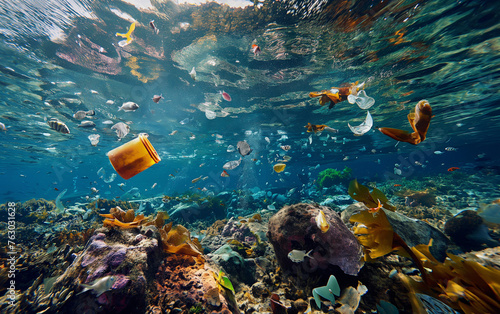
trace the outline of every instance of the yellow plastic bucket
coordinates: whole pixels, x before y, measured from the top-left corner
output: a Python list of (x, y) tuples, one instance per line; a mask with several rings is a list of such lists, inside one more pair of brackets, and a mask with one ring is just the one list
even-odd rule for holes
[(140, 134), (138, 137), (108, 152), (108, 157), (115, 170), (123, 179), (127, 180), (132, 177), (162, 160), (161, 159), (145, 135)]

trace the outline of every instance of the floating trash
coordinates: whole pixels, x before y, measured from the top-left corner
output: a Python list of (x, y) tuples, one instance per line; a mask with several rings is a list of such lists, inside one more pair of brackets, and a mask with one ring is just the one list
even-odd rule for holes
[(365, 110), (370, 108), (370, 107), (374, 105), (375, 101), (374, 98), (367, 96), (366, 92), (362, 89), (357, 95), (357, 96), (352, 94), (347, 97), (348, 98), (348, 102), (352, 104), (356, 103), (360, 108)]
[(100, 135), (98, 134), (92, 134), (88, 136), (88, 138), (90, 141), (92, 146), (97, 146), (97, 145), (99, 142)]

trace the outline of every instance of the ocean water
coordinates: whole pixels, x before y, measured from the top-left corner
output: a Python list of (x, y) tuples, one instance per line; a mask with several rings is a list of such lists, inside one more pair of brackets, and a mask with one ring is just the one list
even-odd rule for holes
[[(291, 188), (301, 184), (296, 174), (311, 171), (310, 181), (321, 169), (351, 167), (357, 177), (392, 177), (394, 163), (410, 166), (402, 178), (443, 173), (452, 166), (472, 175), (478, 166), (497, 165), (498, 151), (496, 134), (500, 132), (498, 101), (498, 4), (478, 1), (359, 1), (350, 4), (320, 1), (266, 3), (259, 10), (267, 14), (256, 14), (253, 7), (235, 8), (213, 4), (183, 5), (170, 2), (154, 5), (146, 1), (50, 1), (42, 5), (35, 0), (1, 4), (1, 121), (8, 129), (1, 132), (2, 151), (0, 169), (2, 202), (27, 200), (33, 198), (55, 199), (59, 191), (69, 189), (65, 197), (87, 196), (93, 186), (109, 198), (120, 195), (119, 183), (138, 188), (145, 197), (185, 191), (192, 186), (216, 191), (251, 188)], [(144, 132), (148, 134), (152, 144), (162, 158), (161, 162), (126, 182), (118, 178), (109, 185), (96, 173), (102, 166), (109, 177), (113, 171), (105, 153)], [(373, 118), (373, 128), (361, 137), (355, 137), (346, 124), (357, 125), (363, 122), (367, 111), (343, 101), (330, 110), (318, 104), (318, 98), (309, 98), (308, 93), (355, 82), (365, 82), (365, 92), (376, 101), (369, 110)], [(400, 144), (379, 132), (377, 127), (389, 127), (411, 130), (406, 116), (422, 98), (428, 100), (434, 112), (427, 139), (420, 145)], [(239, 158), (238, 152), (228, 153), (226, 147), (245, 139), (254, 150), (226, 179), (219, 176), (225, 162)], [(79, 121), (72, 117), (77, 110), (95, 110), (95, 129), (78, 127)], [(313, 135), (311, 145), (305, 127), (306, 123), (325, 124), (340, 131), (335, 134)], [(274, 174), (272, 166), (283, 152), (281, 145), (291, 145), (285, 174)], [(105, 120), (115, 123), (131, 121), (129, 134), (120, 142)], [(137, 21), (132, 43), (122, 48), (115, 33), (125, 33), (132, 21)], [(43, 119), (58, 118), (70, 128), (70, 135), (53, 131)], [(134, 112), (117, 111), (118, 107), (128, 101), (136, 102), (141, 107)], [(93, 148), (87, 136), (99, 133), (100, 143)], [(204, 108), (211, 108), (220, 115), (212, 120), (207, 118)], [(230, 94), (233, 101), (228, 102), (219, 97), (221, 89)], [(258, 44), (262, 51), (258, 56), (251, 52), (251, 44)], [(195, 185), (190, 181), (202, 175), (210, 178)], [(165, 97), (157, 104), (150, 100), (156, 93)], [(195, 82), (188, 74), (194, 66), (197, 73)], [(228, 17), (220, 22), (215, 16), (220, 11)], [(147, 24), (154, 19), (158, 34)], [(457, 151), (447, 152), (445, 147), (454, 147)]]
[[(422, 191), (439, 183), (450, 188), (461, 183), (474, 198), (447, 206), (456, 210), (477, 208), (500, 198), (500, 92), (500, 1), (431, 1), (386, 0), (382, 1), (248, 1), (242, 0), (195, 3), (189, 1), (107, 0), (0, 1), (0, 121), (6, 128), (0, 131), (0, 204), (36, 199), (55, 201), (59, 194), (64, 208), (101, 199), (152, 202), (151, 211), (172, 209), (160, 200), (166, 196), (192, 195), (217, 196), (227, 192), (235, 198), (244, 194), (247, 201), (226, 201), (223, 205), (227, 217), (252, 214), (264, 208), (272, 211), (294, 201), (322, 202), (336, 196), (333, 190), (317, 188), (318, 173), (326, 169), (352, 169), (352, 177), (367, 185), (381, 187), (391, 201), (403, 206), (405, 199), (392, 193), (396, 184)], [(162, 160), (126, 181), (113, 169), (106, 153), (135, 138), (144, 132)], [(378, 128), (394, 128), (413, 132), (407, 117), (420, 100), (427, 100), (433, 111), (426, 139), (418, 145), (397, 141), (381, 133)], [(367, 110), (344, 100), (330, 109), (308, 93), (363, 83), (362, 90), (376, 102)], [(368, 110), (374, 123), (364, 135), (356, 136), (350, 128), (364, 123)], [(79, 111), (96, 111), (85, 118), (96, 126), (82, 127), (73, 114)], [(65, 134), (51, 128), (47, 122), (54, 118), (65, 124), (71, 133)], [(121, 140), (111, 127), (122, 121), (131, 131)], [(307, 132), (307, 123), (331, 127), (339, 132)], [(243, 157), (236, 148), (239, 141), (246, 141), (253, 151)], [(241, 159), (241, 163), (222, 177), (225, 163)], [(118, 110), (127, 101), (140, 105), (136, 111)], [(135, 23), (130, 42), (116, 33), (125, 33)], [(334, 191), (347, 197), (347, 180)], [(278, 173), (272, 169), (278, 163), (286, 163), (285, 171)], [(94, 147), (88, 137), (98, 133), (99, 141)], [(164, 97), (156, 104), (152, 99), (156, 94)], [(252, 45), (259, 45), (260, 53), (253, 52)], [(222, 91), (230, 95), (231, 101), (224, 99)], [(88, 218), (100, 222), (101, 217)]]

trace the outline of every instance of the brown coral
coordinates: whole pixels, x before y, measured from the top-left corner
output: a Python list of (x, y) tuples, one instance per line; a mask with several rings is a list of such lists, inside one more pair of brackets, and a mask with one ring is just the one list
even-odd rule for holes
[(164, 251), (169, 253), (173, 253), (187, 255), (197, 257), (201, 255), (203, 250), (199, 241), (195, 238), (191, 239), (190, 233), (186, 228), (181, 225), (178, 225), (172, 228), (172, 222), (159, 229), (161, 237)]

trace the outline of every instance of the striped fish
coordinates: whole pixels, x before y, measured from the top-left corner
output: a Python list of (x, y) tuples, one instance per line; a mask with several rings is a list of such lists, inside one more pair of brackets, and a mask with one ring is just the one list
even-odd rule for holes
[(51, 118), (47, 123), (52, 129), (64, 134), (69, 134), (70, 132), (70, 131), (66, 124), (55, 118)]

